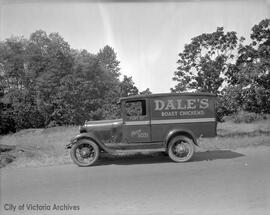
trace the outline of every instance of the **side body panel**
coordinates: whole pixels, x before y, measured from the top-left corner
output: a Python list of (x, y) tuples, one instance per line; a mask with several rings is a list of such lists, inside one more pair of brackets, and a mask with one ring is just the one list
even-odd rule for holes
[(204, 137), (212, 137), (216, 136), (216, 127), (215, 104), (215, 96), (191, 95), (187, 95), (183, 96), (156, 97), (150, 98), (151, 129), (152, 139), (153, 142), (165, 141), (169, 131), (176, 129), (179, 130), (190, 130), (195, 136), (197, 138), (201, 136)]

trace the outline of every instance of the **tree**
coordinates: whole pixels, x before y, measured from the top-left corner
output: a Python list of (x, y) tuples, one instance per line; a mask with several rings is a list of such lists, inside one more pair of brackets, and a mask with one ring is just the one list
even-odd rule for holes
[(0, 60), (1, 70), (0, 74), (1, 88), (1, 122), (1, 132), (5, 133), (11, 131), (18, 129), (33, 127), (38, 127), (43, 126), (43, 123), (38, 120), (40, 120), (39, 113), (35, 106), (35, 101), (30, 89), (28, 85), (28, 79), (26, 67), (27, 63), (26, 50), (27, 45), (28, 47), (28, 41), (21, 37), (12, 37), (1, 43), (0, 48)]
[(138, 94), (138, 90), (134, 83), (132, 79), (132, 77), (127, 77), (129, 76), (124, 75), (123, 80), (120, 84), (120, 95), (121, 97), (125, 97), (129, 96), (136, 95)]
[(152, 93), (148, 87), (146, 90), (140, 92), (140, 95), (148, 95), (152, 94)]
[(216, 113), (218, 121), (222, 121), (222, 118), (225, 116), (233, 114), (240, 110), (241, 105), (240, 105), (242, 101), (241, 94), (238, 93), (241, 91), (241, 87), (240, 86), (226, 85), (221, 91), (218, 97), (217, 98), (216, 109)]
[(27, 42), (24, 38), (20, 37), (11, 37), (4, 42), (0, 43), (0, 75), (1, 87), (5, 94), (6, 93), (13, 90), (19, 90), (23, 88), (24, 88), (24, 79), (25, 75), (24, 64), (24, 58), (25, 48), (27, 44)]
[[(239, 41), (237, 37), (235, 32), (230, 32), (224, 33), (224, 29), (219, 26), (215, 32), (206, 34), (202, 34), (198, 36), (191, 39), (191, 43), (184, 46), (184, 51), (179, 54), (179, 59), (177, 62), (178, 66), (177, 70), (174, 74), (173, 80), (178, 82), (177, 83), (174, 88), (171, 89), (172, 92), (178, 92), (194, 90), (197, 91), (215, 93), (219, 93), (223, 84), (225, 79), (224, 75), (232, 63), (235, 58), (236, 47), (237, 47)], [(239, 40), (243, 42), (243, 37)]]
[(227, 75), (229, 84), (236, 86), (240, 89), (238, 92), (241, 96), (238, 102), (239, 106), (244, 110), (259, 113), (270, 113), (270, 19), (263, 19), (260, 23), (253, 26), (251, 36), (251, 43), (244, 46), (240, 46), (239, 51), (238, 49), (239, 56), (234, 66), (229, 69), (226, 75)]
[(91, 54), (85, 50), (79, 51), (73, 50), (74, 66), (72, 75), (66, 76), (65, 80), (62, 81), (59, 97), (59, 104), (69, 108), (62, 109), (61, 114), (59, 112), (59, 121), (63, 121), (65, 118), (67, 124), (81, 124), (86, 120), (94, 120), (103, 119), (120, 118), (120, 112), (117, 103), (121, 95), (121, 82), (118, 78), (120, 74), (119, 62), (116, 57), (117, 56), (113, 49), (108, 46), (103, 47), (97, 55)]
[(138, 90), (135, 85), (131, 77), (125, 76), (123, 81), (119, 80), (120, 72), (119, 62), (117, 58), (117, 54), (112, 47), (106, 46), (99, 50), (98, 54), (92, 54), (85, 50), (72, 50), (67, 42), (57, 33), (52, 33), (48, 34), (42, 30), (38, 30), (30, 35), (29, 39), (14, 37), (8, 39), (0, 42), (0, 130), (0, 134), (25, 128), (34, 128), (59, 125), (82, 124), (86, 120), (93, 120), (115, 118), (120, 117), (120, 112), (117, 103), (120, 97), (138, 94)]
[(69, 44), (57, 33), (52, 33), (48, 35), (44, 31), (40, 30), (31, 34), (29, 42), (29, 46), (27, 48), (28, 56), (28, 60), (27, 71), (30, 77), (31, 88), (35, 93), (38, 108), (41, 112), (45, 120), (45, 124), (48, 125), (52, 121), (56, 120), (55, 118), (61, 107), (61, 104), (57, 103), (58, 99), (58, 93), (62, 82), (61, 80), (67, 75), (71, 73), (73, 65), (73, 61)]
[(97, 53), (97, 57), (101, 66), (105, 68), (103, 69), (106, 70), (108, 74), (111, 74), (114, 78), (118, 79), (120, 75), (120, 69), (119, 65), (120, 63), (117, 59), (117, 55), (113, 48), (107, 45), (102, 49), (100, 49), (98, 55)]

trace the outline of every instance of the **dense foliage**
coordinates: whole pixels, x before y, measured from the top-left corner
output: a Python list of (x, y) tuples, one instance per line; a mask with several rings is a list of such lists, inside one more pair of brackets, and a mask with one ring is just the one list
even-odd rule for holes
[[(30, 35), (29, 39), (18, 37), (12, 37), (0, 42), (0, 134), (3, 134), (26, 128), (36, 128), (60, 125), (74, 125), (81, 124), (86, 120), (108, 119), (121, 117), (117, 102), (120, 97), (141, 94), (152, 94), (149, 89), (139, 92), (131, 77), (124, 76), (121, 80), (120, 65), (116, 53), (112, 47), (106, 46), (94, 54), (84, 50), (75, 50), (57, 33), (48, 34), (42, 30), (38, 30)], [(213, 33), (205, 33), (191, 39), (190, 43), (185, 45), (184, 50), (179, 54), (178, 67), (174, 74), (173, 80), (177, 82), (171, 92), (197, 91), (214, 93), (218, 95), (217, 116), (221, 120), (223, 116), (233, 114), (238, 111), (248, 111), (256, 113), (270, 113), (270, 19), (266, 19), (253, 26), (248, 44), (244, 44), (245, 38), (237, 36), (236, 32), (225, 32), (221, 26)]]
[(116, 54), (113, 48), (106, 46), (100, 50), (97, 54), (92, 54), (85, 50), (75, 50), (71, 49), (68, 43), (57, 33), (48, 34), (41, 29), (31, 34), (29, 39), (17, 37), (13, 37), (1, 42), (0, 43), (0, 128), (0, 134), (11, 132), (25, 128), (35, 128), (59, 125), (81, 124), (86, 120), (92, 120), (114, 118), (119, 117), (118, 102), (119, 97), (140, 94), (131, 77), (124, 76), (120, 81), (120, 69)]
[(258, 113), (270, 113), (270, 23), (270, 19), (265, 19), (251, 28), (250, 43), (244, 45), (245, 38), (242, 37), (238, 38), (236, 32), (229, 32), (225, 33), (223, 27), (218, 27), (214, 33), (202, 34), (196, 37), (192, 38), (190, 43), (185, 46), (183, 51), (179, 54), (178, 67), (174, 74), (173, 80), (178, 83), (170, 90), (174, 92), (191, 91), (210, 92), (218, 95), (217, 111), (217, 115), (220, 121), (224, 115), (232, 114), (238, 111), (248, 111)]

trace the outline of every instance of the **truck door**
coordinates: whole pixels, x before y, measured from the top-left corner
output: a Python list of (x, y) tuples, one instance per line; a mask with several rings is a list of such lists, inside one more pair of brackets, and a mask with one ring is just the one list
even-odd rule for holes
[(122, 105), (123, 105), (123, 137), (125, 142), (130, 143), (141, 143), (150, 142), (151, 140), (150, 128), (149, 109), (149, 99), (140, 99), (136, 100), (124, 101)]

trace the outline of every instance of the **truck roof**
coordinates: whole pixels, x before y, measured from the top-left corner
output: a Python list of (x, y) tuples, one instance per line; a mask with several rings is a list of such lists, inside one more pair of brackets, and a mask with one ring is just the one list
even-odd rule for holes
[(120, 98), (120, 101), (127, 100), (142, 99), (147, 98), (160, 97), (177, 96), (211, 96), (216, 97), (216, 95), (211, 93), (203, 92), (184, 92), (182, 93), (160, 93), (156, 94), (142, 95), (137, 95), (133, 96), (125, 97)]

